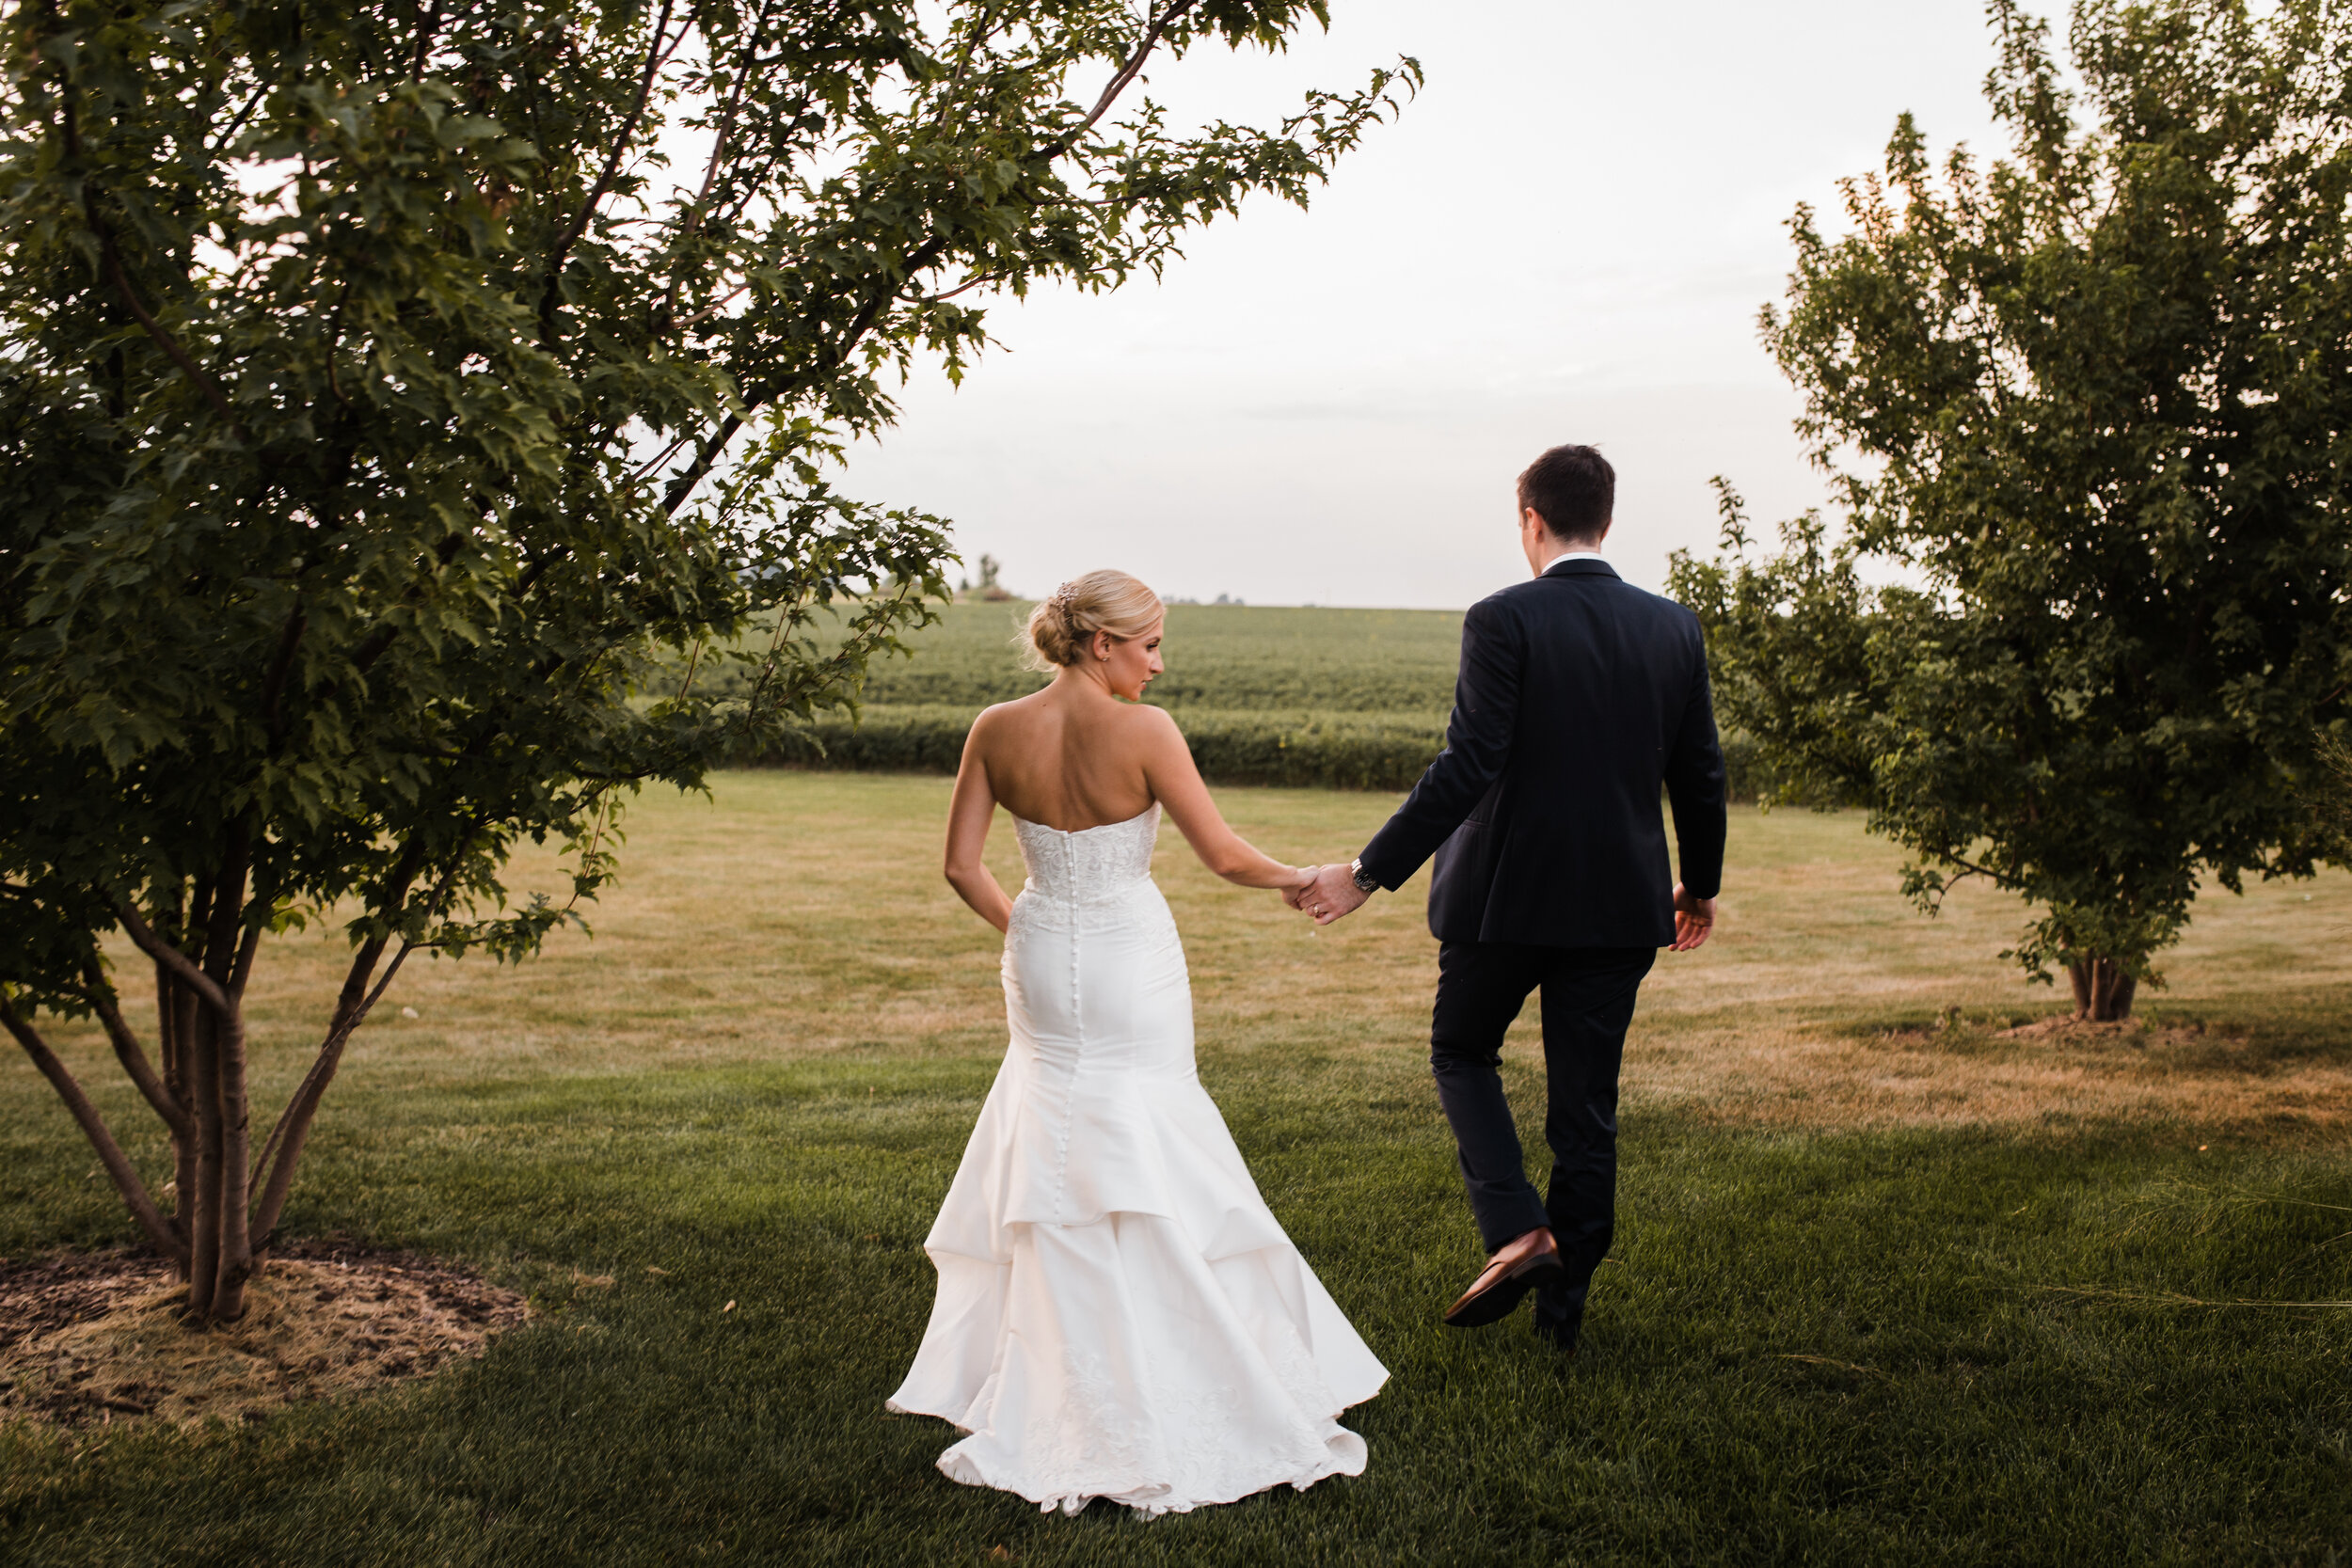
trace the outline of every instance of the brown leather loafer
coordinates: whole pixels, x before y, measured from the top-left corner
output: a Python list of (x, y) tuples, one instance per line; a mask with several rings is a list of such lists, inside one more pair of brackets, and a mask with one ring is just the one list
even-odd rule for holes
[(1444, 1321), (1450, 1327), (1466, 1328), (1488, 1325), (1507, 1316), (1529, 1292), (1566, 1275), (1556, 1245), (1547, 1233), (1542, 1244), (1514, 1260), (1504, 1261), (1508, 1247), (1502, 1249), (1463, 1295), (1445, 1312)]

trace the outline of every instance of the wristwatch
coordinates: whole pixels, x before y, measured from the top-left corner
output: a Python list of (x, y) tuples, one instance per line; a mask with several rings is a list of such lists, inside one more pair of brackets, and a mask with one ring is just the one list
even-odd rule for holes
[(1366, 895), (1379, 890), (1381, 884), (1374, 875), (1365, 869), (1362, 859), (1359, 857), (1352, 862), (1350, 869), (1355, 886)]

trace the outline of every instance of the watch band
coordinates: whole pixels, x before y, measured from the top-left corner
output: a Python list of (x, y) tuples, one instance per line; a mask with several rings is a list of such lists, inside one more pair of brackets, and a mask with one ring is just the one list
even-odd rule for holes
[(1367, 894), (1379, 890), (1380, 884), (1377, 879), (1365, 870), (1360, 855), (1353, 861), (1350, 867), (1353, 882), (1359, 890)]

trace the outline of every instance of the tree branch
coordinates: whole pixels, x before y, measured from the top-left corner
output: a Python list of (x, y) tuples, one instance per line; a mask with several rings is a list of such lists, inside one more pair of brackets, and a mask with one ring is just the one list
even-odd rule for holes
[(176, 947), (158, 937), (126, 900), (116, 905), (116, 911), (135, 943), (153, 960), (168, 969), (207, 1005), (225, 1016), (232, 1006), (227, 993), (209, 974)]
[(201, 369), (173, 335), (165, 329), (140, 300), (125, 270), (110, 231), (92, 213), (89, 219), (100, 237), (103, 265), (120, 298), (148, 334), (217, 411), (240, 441), (251, 442), (224, 393), (211, 376)]
[(754, 285), (748, 283), (739, 287), (694, 315), (675, 324), (670, 330), (682, 332), (716, 315), (729, 304), (750, 291)]
[(263, 927), (260, 922), (246, 925), (239, 943), (229, 979), (228, 991), (230, 997), (240, 1005), (252, 970)]
[[(399, 638), (402, 628), (398, 623), (387, 622), (380, 624), (355, 645), (351, 657), (356, 672), (363, 677)], [(439, 566), (446, 567), (465, 542), (463, 534), (452, 533), (443, 540), (435, 551)], [(412, 584), (400, 602), (401, 609), (412, 606), (422, 596), (422, 584)]]
[[(349, 968), (317, 1059), (285, 1107), (252, 1164), (256, 1171), (269, 1168), (271, 1155), (296, 1122), (298, 1109), (308, 1096), (311, 1112), (326, 1085), (319, 1081), (315, 1095), (310, 1089), (323, 1069), (330, 1079), (343, 1041), (360, 1023), (383, 987), (369, 995), (366, 987), (389, 939), (379, 934), (364, 942)], [(405, 904), (407, 894), (426, 857), (421, 835), (412, 835), (381, 884), (375, 907), (397, 911)], [(433, 901), (437, 902), (447, 892), (448, 877), (434, 891)], [(393, 972), (398, 968), (411, 942), (394, 959)], [(268, 1225), (259, 1224), (256, 1229), (266, 1238)], [(477, 817), (469, 830), (469, 835), (480, 825)]]
[(613, 182), (638, 128), (650, 96), (650, 88), (666, 55), (663, 38), (675, 0), (663, 0), (635, 99), (601, 174), (550, 255), (547, 281), (538, 310), (544, 341), (551, 346), (555, 338), (554, 318), (560, 296), (561, 280), (570, 251), (585, 231), (596, 209)]
[(191, 1135), (194, 1124), (155, 1071), (135, 1035), (129, 1028), (110, 990), (92, 965), (85, 973), (85, 990), (127, 1075), (175, 1136), (183, 1138)]
[(302, 605), (297, 601), (281, 632), (279, 642), (264, 683), (262, 704), (273, 753), (282, 745), (285, 737), (281, 713), (281, 700), (299, 643), (307, 626), (307, 618)]
[[(95, 183), (85, 179), (81, 183), (84, 217), (100, 242), (102, 265), (121, 299), (150, 337), (182, 371), (215, 408), (241, 441), (247, 438), (225, 394), (171, 334), (164, 328), (140, 299), (125, 270), (110, 227), (97, 212)], [(78, 165), (83, 153), (74, 100), (69, 86), (61, 108), (61, 131), (68, 157)]]
[(977, 275), (954, 287), (925, 298), (923, 304), (937, 304), (951, 300), (970, 291), (989, 284), (1002, 281), (1012, 274), (1007, 273)]
[[(896, 278), (886, 275), (870, 289), (866, 302), (839, 338), (823, 348), (817, 360), (816, 373), (829, 373), (842, 364), (901, 288), (903, 281), (936, 261), (946, 250), (948, 240), (936, 235), (898, 262)], [(744, 424), (744, 416), (774, 399), (777, 393), (771, 390), (742, 398), (742, 413), (731, 413), (687, 469), (674, 480), (664, 500), (664, 515), (674, 515), (715, 463), (721, 452)]]
[[(686, 470), (673, 480), (663, 504), (664, 515), (674, 515), (710, 469), (724, 448), (744, 424), (743, 414), (729, 413), (709, 441), (703, 446)], [(755, 404), (747, 403), (747, 408), (755, 407)]]
[[(719, 121), (713, 144), (697, 194), (678, 234), (680, 244), (697, 230), (731, 140), (734, 123), (741, 103), (745, 86), (756, 65), (756, 55), (773, 8), (771, 1), (762, 5)], [(679, 276), (674, 271), (663, 309), (664, 315), (675, 298)]]
[(646, 461), (630, 474), (631, 483), (643, 480), (670, 460), (691, 437), (691, 434), (682, 434), (674, 439), (669, 445), (654, 457)]
[(240, 939), (244, 932), (246, 906), (250, 887), (253, 831), (248, 817), (233, 818), (223, 833), (222, 856), (208, 911), (203, 968), (228, 1000), (217, 1020), (224, 1028), (232, 1022), (240, 990), (236, 980), (240, 958), (246, 955)]
[(1070, 150), (1083, 135), (1098, 122), (1137, 75), (1168, 27), (1195, 5), (1195, 0), (1175, 0), (1153, 17), (1136, 49), (1111, 79), (1088, 115), (1075, 126), (1034, 156), (1032, 161), (1050, 162)]
[[(1166, 32), (1197, 0), (1174, 0), (1153, 16), (1137, 46), (1112, 77), (1087, 116), (1058, 138), (1041, 147), (1026, 161), (1047, 165), (1064, 154), (1103, 117), (1137, 75)], [(828, 372), (844, 362), (904, 282), (945, 254), (948, 241), (937, 235), (912, 253), (898, 266), (896, 278), (885, 278), (872, 293), (842, 336), (819, 357), (818, 371)], [(674, 515), (697, 487), (743, 422), (742, 415), (730, 414), (692, 464), (674, 480), (664, 499), (664, 514)], [(745, 398), (744, 413), (750, 413), (773, 397)], [(552, 301), (555, 283), (550, 277), (548, 300)], [(575, 228), (585, 228), (585, 213)], [(968, 282), (943, 298), (972, 285)]]
[(993, 6), (983, 5), (972, 30), (966, 35), (955, 67), (942, 94), (939, 111), (933, 125), (942, 131), (946, 128), (949, 115), (955, 106), (974, 55), (984, 42), (993, 24)]
[[(360, 992), (387, 943), (387, 938), (372, 938), (353, 963), (320, 1053), (283, 1112), (252, 1168), (269, 1170), (251, 1217), (251, 1228), (266, 1249), (288, 1194), (316, 1110), (339, 1066), (345, 1044), (387, 990), (416, 942), (405, 940), (379, 981), (362, 996)], [(461, 836), (460, 848), (423, 903), (428, 923), (445, 909), (453, 882), (464, 866), (463, 845), (482, 826), (483, 817), (475, 816)], [(422, 863), (424, 851), (413, 842), (386, 881), (387, 895), (381, 903), (395, 910), (405, 905), (406, 891)]]
[(410, 79), (412, 83), (421, 81), (430, 51), (431, 43), (440, 17), (439, 6), (437, 2), (425, 8), (420, 24), (410, 70)]
[(340, 1012), (310, 1071), (293, 1096), (253, 1166), (269, 1172), (252, 1213), (251, 1232), (259, 1238), (256, 1254), (268, 1249), (317, 1109), (335, 1074), (348, 1040), (389, 986), (415, 943), (404, 942), (378, 982), (355, 1007)]
[(255, 87), (243, 105), (218, 137), (205, 150), (203, 162), (208, 165), (214, 162), (243, 127), (268, 92), (271, 83), (264, 81)]
[(514, 596), (517, 599), (526, 596), (549, 568), (570, 555), (569, 546), (556, 546), (532, 562), (518, 578)]
[(0, 1000), (0, 1024), (15, 1037), (36, 1067), (52, 1085), (93, 1147), (138, 1224), (154, 1245), (166, 1256), (184, 1262), (188, 1251), (150, 1196), (102, 1117), (72, 1074), (29, 1022), (7, 1000)]

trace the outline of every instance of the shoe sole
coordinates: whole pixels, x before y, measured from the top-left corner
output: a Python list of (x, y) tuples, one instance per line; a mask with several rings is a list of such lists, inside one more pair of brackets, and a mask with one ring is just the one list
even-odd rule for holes
[(1508, 1316), (1527, 1294), (1551, 1281), (1565, 1278), (1566, 1269), (1555, 1258), (1527, 1266), (1503, 1276), (1488, 1289), (1458, 1304), (1443, 1317), (1448, 1327), (1470, 1328), (1489, 1325)]

